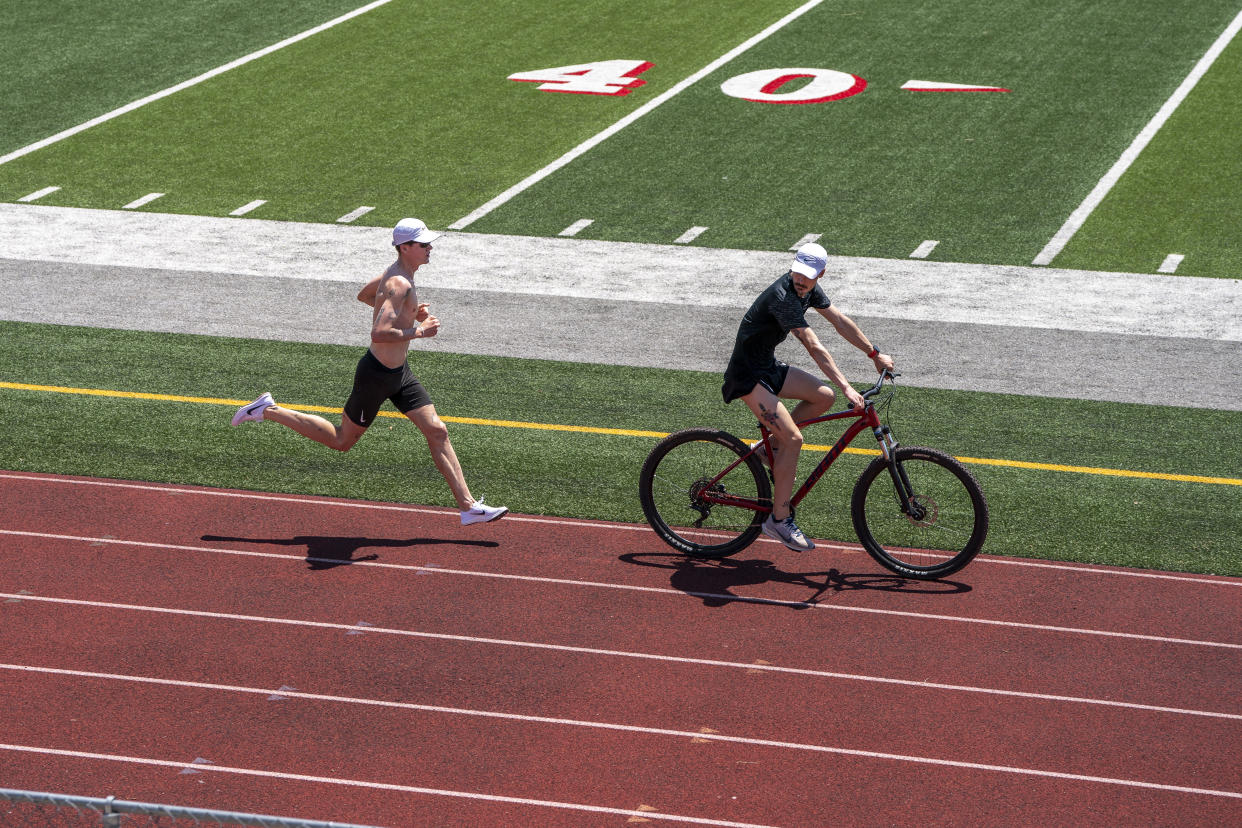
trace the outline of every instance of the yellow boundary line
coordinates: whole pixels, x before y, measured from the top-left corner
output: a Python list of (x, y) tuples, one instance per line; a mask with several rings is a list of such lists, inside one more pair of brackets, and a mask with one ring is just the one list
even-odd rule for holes
[[(1077, 466), (988, 458), (958, 457), (962, 463), (1046, 471), (1220, 485), (1242, 486), (1242, 479), (1136, 471), (1132, 470)], [(111, 390), (38, 385), (0, 381), (0, 389), (172, 402), (218, 405), (239, 407), (252, 401)], [(668, 435), (662, 432), (462, 417), (440, 415), (447, 422), (492, 427), (513, 428), (619, 436), (642, 437), (660, 439)], [(288, 408), (317, 413), (338, 413), (341, 407), (281, 404)], [(878, 455), (879, 451), (847, 447), (845, 452), (866, 455)], [(804, 445), (803, 451), (827, 451), (830, 446)], [(380, 411), (377, 416), (405, 419), (399, 412)]]

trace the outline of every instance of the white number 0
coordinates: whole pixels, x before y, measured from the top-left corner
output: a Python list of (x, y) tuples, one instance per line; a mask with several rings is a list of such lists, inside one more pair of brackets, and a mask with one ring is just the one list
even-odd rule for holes
[[(751, 72), (730, 78), (721, 85), (721, 91), (730, 96), (754, 102), (781, 104), (813, 104), (842, 99), (858, 94), (866, 88), (866, 81), (860, 77), (836, 70), (812, 68), (777, 68)], [(810, 80), (788, 92), (781, 91), (783, 87), (803, 79)]]
[(537, 89), (553, 92), (618, 96), (627, 94), (646, 82), (637, 76), (653, 66), (651, 62), (618, 59), (515, 73), (508, 76), (509, 80), (542, 84)]

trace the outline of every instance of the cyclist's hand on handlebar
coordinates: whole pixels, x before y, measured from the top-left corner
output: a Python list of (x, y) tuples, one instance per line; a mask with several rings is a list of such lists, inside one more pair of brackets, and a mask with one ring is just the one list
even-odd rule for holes
[(844, 389), (844, 394), (846, 398), (848, 406), (852, 409), (857, 410), (861, 410), (864, 406), (864, 400), (861, 394), (850, 385), (846, 385)]
[(886, 370), (893, 371), (894, 367), (894, 361), (890, 355), (882, 353), (878, 353), (873, 359), (873, 364), (879, 374)]

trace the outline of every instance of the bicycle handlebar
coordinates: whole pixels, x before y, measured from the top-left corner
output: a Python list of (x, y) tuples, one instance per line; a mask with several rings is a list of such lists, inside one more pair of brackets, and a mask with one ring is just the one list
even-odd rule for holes
[[(881, 372), (880, 376), (874, 385), (869, 389), (861, 394), (865, 402), (869, 404), (871, 398), (880, 392), (885, 381), (892, 380), (901, 374), (893, 371), (886, 368)], [(846, 406), (852, 408), (851, 404)]]

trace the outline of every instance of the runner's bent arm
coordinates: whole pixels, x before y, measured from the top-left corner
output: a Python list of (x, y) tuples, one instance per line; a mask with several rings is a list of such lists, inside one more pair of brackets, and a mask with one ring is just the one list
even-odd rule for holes
[(398, 327), (399, 315), (398, 309), (404, 304), (412, 289), (410, 281), (397, 277), (393, 277), (386, 280), (381, 290), (377, 290), (375, 314), (371, 334), (372, 342), (396, 342), (434, 335), (434, 328), (438, 328), (438, 321), (433, 317), (428, 317), (427, 324), (430, 330), (424, 332), (422, 323), (409, 327)]
[(848, 382), (828, 350), (824, 347), (813, 330), (808, 327), (792, 328), (791, 333), (799, 340), (827, 378), (831, 382), (839, 388), (850, 403), (861, 408), (864, 402), (861, 396)]
[(382, 276), (376, 276), (365, 284), (358, 294), (357, 299), (370, 307), (374, 307), (378, 286)]
[(841, 336), (853, 345), (869, 355), (874, 350), (878, 351), (872, 359), (877, 371), (880, 372), (886, 368), (890, 370), (894, 368), (893, 360), (889, 355), (881, 353), (876, 349), (854, 321), (834, 307), (830, 307), (816, 310), (830, 322)]
[[(360, 291), (357, 296), (358, 300), (371, 307), (374, 307), (379, 285), (383, 275), (374, 278), (367, 283)], [(415, 316), (415, 321), (422, 322), (429, 316), (429, 303), (419, 303)]]

